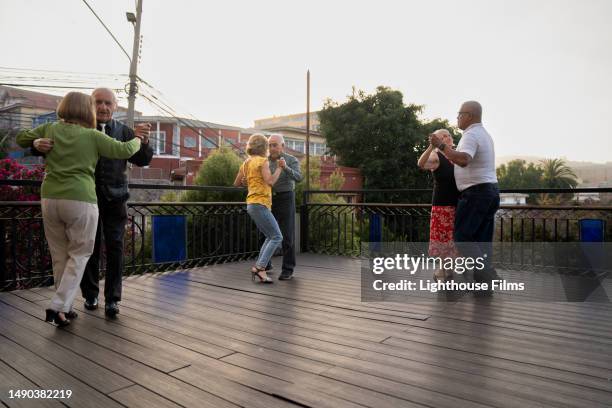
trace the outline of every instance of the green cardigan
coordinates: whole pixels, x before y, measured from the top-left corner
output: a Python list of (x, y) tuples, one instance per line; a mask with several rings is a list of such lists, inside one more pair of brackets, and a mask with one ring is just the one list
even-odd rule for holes
[(42, 125), (32, 130), (26, 130), (19, 133), (16, 138), (17, 144), (23, 147), (31, 147), (34, 140), (40, 138), (48, 138), (53, 140), (53, 148), (46, 156), (46, 173), (41, 190), (41, 198), (66, 199), (93, 203), (97, 203), (95, 187), (95, 167), (100, 156), (112, 159), (127, 159), (136, 153), (140, 147), (140, 139), (135, 138), (128, 142), (120, 142), (99, 131), (59, 121)]

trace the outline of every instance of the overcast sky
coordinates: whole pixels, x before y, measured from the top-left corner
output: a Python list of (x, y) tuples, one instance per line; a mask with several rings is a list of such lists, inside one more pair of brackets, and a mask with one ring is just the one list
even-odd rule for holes
[[(269, 1), (176, 1), (144, 0), (142, 31), (144, 38), (139, 75), (160, 90), (177, 111), (208, 121), (248, 127), (258, 118), (305, 111), (305, 73), (309, 67), (312, 77), (311, 110), (320, 109), (326, 97), (343, 102), (353, 86), (371, 93), (379, 84), (402, 90), (405, 102), (425, 105), (424, 118), (444, 117), (453, 123), (462, 100), (477, 99), (484, 105), (484, 124), (495, 139), (497, 155), (532, 155), (604, 162), (612, 159), (612, 0), (481, 0), (363, 1), (349, 0)], [(128, 59), (81, 0), (0, 0), (1, 67), (104, 73), (128, 73)], [(134, 0), (87, 0), (131, 55), (133, 27), (126, 21), (125, 11), (135, 11)], [(158, 113), (140, 99), (136, 108), (147, 113)]]

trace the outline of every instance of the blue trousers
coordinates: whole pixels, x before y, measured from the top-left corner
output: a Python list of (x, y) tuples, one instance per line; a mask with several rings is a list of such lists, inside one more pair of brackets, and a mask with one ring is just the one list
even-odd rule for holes
[(256, 267), (263, 269), (267, 266), (277, 247), (282, 243), (283, 239), (282, 233), (276, 220), (271, 211), (266, 206), (259, 204), (247, 204), (247, 212), (253, 220), (258, 228), (264, 235), (266, 238), (260, 250), (259, 256), (256, 262)]

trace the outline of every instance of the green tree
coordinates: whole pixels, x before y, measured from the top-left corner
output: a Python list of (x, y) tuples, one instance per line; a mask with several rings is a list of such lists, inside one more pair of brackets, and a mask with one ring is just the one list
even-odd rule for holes
[(340, 190), (343, 185), (344, 185), (345, 179), (344, 175), (342, 173), (339, 168), (336, 168), (331, 174), (327, 183), (327, 188), (331, 190)]
[(415, 183), (417, 154), (415, 147), (426, 136), (417, 115), (421, 112), (422, 107), (417, 105), (404, 106), (402, 93), (385, 87), (378, 87), (376, 94), (368, 95), (360, 90), (345, 103), (341, 104), (328, 100), (319, 115), (322, 133), (326, 138), (330, 152), (338, 156), (340, 164), (359, 168), (365, 180), (364, 188), (406, 188)]
[[(321, 166), (321, 162), (316, 158), (311, 158), (309, 167), (310, 171), (309, 174), (310, 186), (310, 190), (320, 190), (321, 188), (320, 180)], [(303, 193), (306, 188), (306, 162), (304, 159), (300, 164), (301, 172), (304, 178), (298, 183), (296, 183), (295, 191), (296, 199), (296, 207), (299, 209), (303, 202)], [(314, 194), (309, 197), (309, 202), (322, 202), (314, 200), (319, 200), (322, 195), (320, 194)]]
[(578, 183), (577, 176), (573, 171), (566, 163), (564, 159), (546, 159), (540, 161), (543, 172), (542, 180), (545, 188), (575, 188)]
[(543, 169), (539, 166), (532, 163), (528, 163), (524, 160), (520, 159), (516, 159), (504, 164), (500, 165), (496, 170), (498, 181), (500, 188), (507, 189), (543, 188), (544, 186), (542, 178), (543, 174)]
[[(194, 184), (200, 186), (232, 186), (236, 175), (242, 163), (241, 159), (232, 149), (223, 147), (212, 152), (203, 162), (194, 180)], [(246, 193), (242, 192), (196, 191), (188, 191), (181, 197), (181, 201), (195, 202), (228, 201), (243, 201)]]
[[(329, 152), (338, 156), (341, 165), (359, 168), (364, 178), (364, 188), (390, 189), (407, 188), (426, 188), (431, 186), (431, 180), (416, 165), (418, 157), (428, 145), (427, 135), (438, 128), (446, 128), (455, 133), (445, 120), (438, 119), (424, 124), (418, 117), (423, 107), (415, 104), (404, 105), (402, 92), (379, 86), (373, 95), (360, 91), (349, 97), (347, 102), (340, 104), (331, 100), (326, 101), (324, 107), (319, 113), (322, 134), (326, 137)], [(369, 194), (367, 200), (393, 200), (393, 197), (385, 196), (376, 197)]]

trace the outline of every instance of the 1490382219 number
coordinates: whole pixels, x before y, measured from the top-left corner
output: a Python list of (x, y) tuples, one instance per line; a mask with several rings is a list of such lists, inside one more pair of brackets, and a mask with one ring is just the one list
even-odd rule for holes
[(17, 390), (9, 390), (9, 399), (67, 399), (71, 398), (72, 394), (72, 390), (59, 390), (37, 389), (19, 389)]

